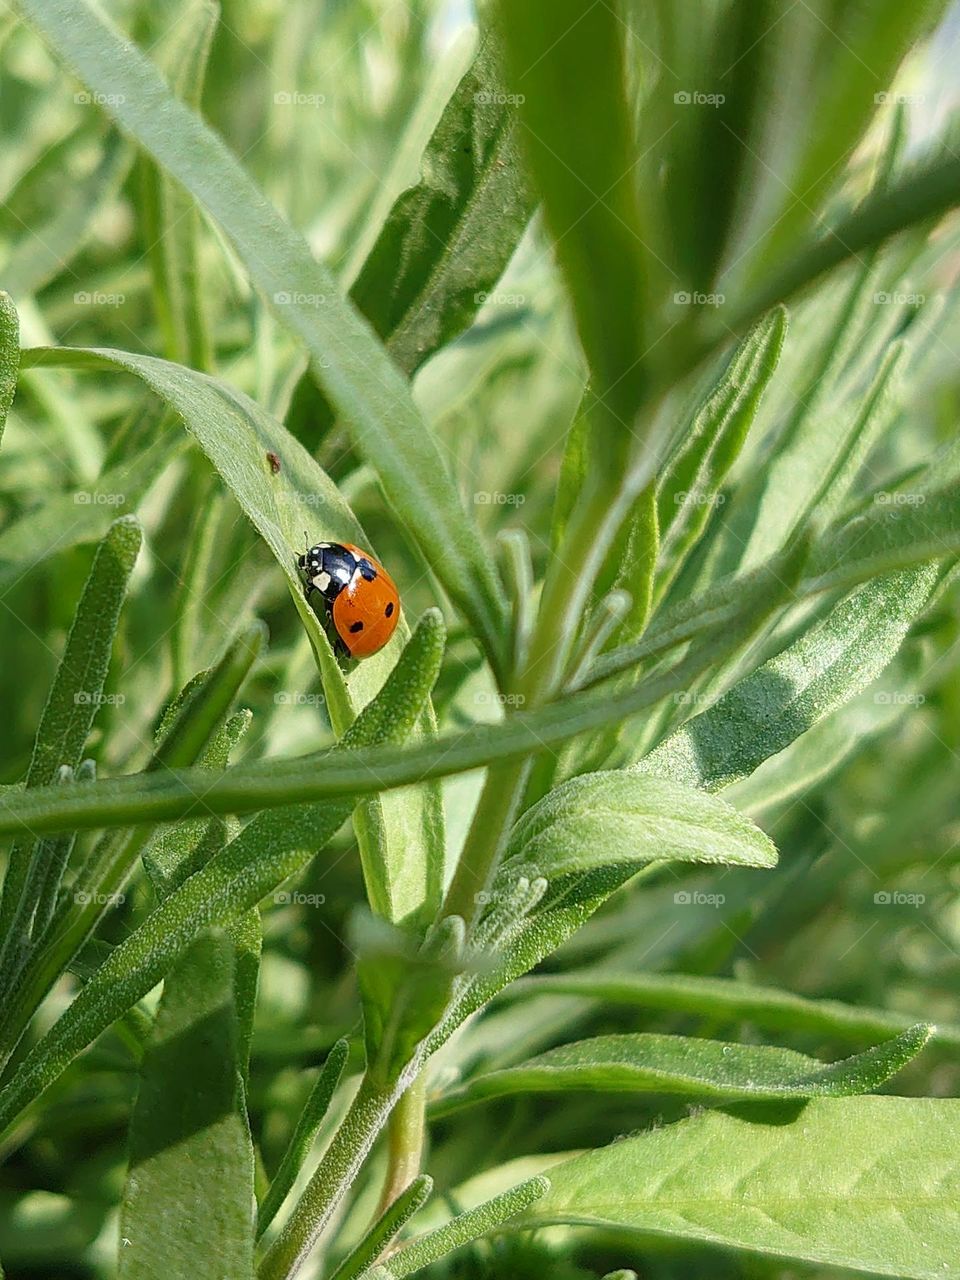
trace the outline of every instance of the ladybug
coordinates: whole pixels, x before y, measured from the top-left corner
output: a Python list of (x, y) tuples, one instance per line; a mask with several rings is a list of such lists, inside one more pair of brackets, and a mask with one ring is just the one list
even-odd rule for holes
[(322, 542), (310, 547), (298, 557), (297, 563), (305, 582), (305, 592), (309, 600), (315, 591), (321, 596), (339, 644), (349, 657), (360, 658), (371, 656), (385, 646), (395, 631), (400, 615), (400, 602), (396, 586), (381, 564), (368, 553), (351, 544)]

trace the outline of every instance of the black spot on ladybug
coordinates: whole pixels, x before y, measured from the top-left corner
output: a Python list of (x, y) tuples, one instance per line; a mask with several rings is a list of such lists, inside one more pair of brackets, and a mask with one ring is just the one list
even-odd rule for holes
[(361, 621), (358, 621), (351, 624), (349, 629), (352, 634), (358, 633), (363, 630), (365, 624)]
[(385, 611), (385, 615), (387, 618), (391, 617), (394, 611), (394, 604), (395, 603), (391, 602), (387, 604)]
[(281, 460), (278, 454), (272, 451), (267, 451), (266, 456), (272, 473), (275, 474), (279, 473), (281, 469)]

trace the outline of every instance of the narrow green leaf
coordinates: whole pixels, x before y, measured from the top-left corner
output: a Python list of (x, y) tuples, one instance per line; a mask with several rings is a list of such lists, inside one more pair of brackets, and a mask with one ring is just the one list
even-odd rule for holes
[(338, 1085), (348, 1056), (349, 1046), (347, 1039), (340, 1039), (331, 1049), (315, 1082), (273, 1179), (259, 1208), (256, 1233), (258, 1240), (271, 1224), (293, 1186), (300, 1170), (309, 1154)]
[[(380, 337), (394, 362), (409, 378), (433, 354), (467, 328), (506, 267), (529, 220), (533, 205), (521, 168), (517, 140), (517, 112), (504, 93), (495, 42), (488, 37), (452, 95), (422, 155), (420, 183), (399, 195), (350, 292), (350, 299)], [(333, 414), (308, 369), (295, 390), (291, 414), (314, 434), (330, 423)]]
[(528, 157), (544, 206), (544, 215), (573, 304), (580, 338), (592, 375), (591, 419), (600, 429), (594, 465), (615, 470), (629, 441), (647, 378), (648, 350), (654, 338), (649, 305), (650, 228), (642, 226), (635, 173), (636, 148), (625, 78), (624, 25), (615, 10), (606, 4), (581, 5), (578, 0), (537, 0), (519, 7), (502, 3), (499, 10), (505, 48), (506, 90), (518, 97)]
[[(164, 341), (165, 355), (197, 369), (208, 369), (213, 361), (203, 304), (204, 293), (199, 264), (199, 213), (192, 198), (146, 155), (138, 160), (140, 182), (138, 208), (152, 276), (154, 306)], [(219, 5), (211, 0), (186, 0), (174, 6), (165, 6), (162, 14), (146, 9), (143, 37), (178, 98), (196, 111), (200, 109), (206, 66), (219, 17)]]
[(403, 1277), (411, 1275), (466, 1244), (489, 1232), (498, 1230), (503, 1224), (526, 1210), (547, 1192), (550, 1186), (549, 1178), (537, 1176), (455, 1218), (451, 1222), (412, 1241), (402, 1248), (380, 1267), (366, 1273), (362, 1280), (386, 1280), (390, 1277)]
[[(915, 1025), (916, 1019), (897, 1012), (851, 1005), (840, 1001), (805, 998), (776, 987), (766, 987), (734, 979), (699, 975), (601, 971), (543, 975), (520, 980), (510, 990), (516, 996), (546, 994), (581, 996), (648, 1009), (695, 1014), (730, 1022), (748, 1021), (762, 1027), (783, 1030), (809, 1031), (827, 1036), (861, 1042), (895, 1035)], [(930, 1041), (960, 1048), (960, 1027), (939, 1024), (932, 1029)]]
[(186, 770), (155, 781), (140, 775), (97, 783), (80, 794), (64, 797), (46, 788), (32, 793), (0, 792), (0, 830), (17, 832), (27, 825), (36, 832), (178, 818), (191, 811), (197, 787), (203, 787), (204, 802), (211, 813), (246, 813), (299, 800), (368, 793), (440, 777), (537, 752), (603, 727), (617, 724), (684, 688), (705, 670), (737, 650), (756, 629), (759, 615), (767, 616), (773, 605), (770, 600), (742, 618), (734, 617), (720, 633), (669, 670), (624, 691), (584, 690), (529, 712), (521, 710), (500, 724), (476, 726), (466, 731), (400, 750), (386, 746), (363, 751), (353, 759), (324, 754), (322, 770), (313, 758), (238, 766), (210, 782)]
[(859, 1097), (813, 1099), (798, 1111), (787, 1103), (779, 1114), (742, 1109), (735, 1114), (712, 1110), (577, 1157), (550, 1168), (551, 1191), (515, 1225), (523, 1229), (554, 1223), (577, 1223), (713, 1244), (777, 1257), (918, 1280), (960, 1277), (960, 1155), (960, 1100), (936, 1098)]
[(202, 1259), (215, 1260), (216, 1274), (242, 1280), (253, 1275), (253, 1217), (254, 1157), (244, 1106), (237, 1008), (232, 999), (235, 977), (235, 949), (232, 939), (215, 932), (195, 940), (165, 984), (154, 1032), (143, 1059), (139, 1091), (131, 1119), (129, 1166), (121, 1210), (119, 1262), (119, 1280), (193, 1280)]
[(6, 419), (15, 395), (19, 366), (19, 323), (16, 309), (8, 293), (0, 291), (0, 441), (2, 437)]
[(550, 879), (603, 866), (642, 865), (650, 861), (670, 859), (768, 868), (776, 864), (776, 849), (767, 836), (724, 801), (667, 780), (618, 770), (583, 775), (560, 785), (524, 814), (514, 828), (500, 876), (506, 878), (522, 874)]
[(160, 438), (102, 473), (97, 479), (72, 492), (50, 492), (42, 503), (9, 523), (0, 534), (0, 588), (10, 587), (27, 571), (67, 548), (102, 539), (117, 515), (130, 512), (183, 444), (175, 435)]
[(708, 709), (691, 719), (633, 768), (711, 790), (719, 789), (753, 772), (763, 760), (786, 747), (804, 731), (866, 687), (893, 658), (914, 621), (930, 599), (940, 575), (933, 565), (884, 577), (858, 590), (786, 649), (737, 684)]
[(701, 535), (716, 504), (721, 501), (720, 484), (739, 453), (756, 414), (765, 391), (777, 369), (787, 328), (787, 312), (780, 306), (759, 321), (738, 346), (721, 378), (694, 416), (689, 430), (657, 487), (657, 506), (661, 538), (659, 595), (678, 574), (688, 552)]
[(442, 1115), (478, 1101), (517, 1094), (583, 1091), (675, 1094), (725, 1100), (781, 1100), (819, 1096), (842, 1096), (875, 1091), (918, 1054), (931, 1037), (933, 1028), (919, 1023), (897, 1037), (861, 1054), (828, 1065), (787, 1049), (650, 1033), (608, 1035), (562, 1045), (518, 1065), (483, 1074), (442, 1095), (431, 1111)]
[[(139, 857), (149, 847), (153, 834), (151, 827), (139, 824), (131, 829), (106, 832), (76, 871), (72, 900), (62, 904), (45, 937), (37, 939), (37, 948), (20, 978), (8, 1007), (3, 1010), (3, 1033), (10, 1029), (11, 1047), (58, 977), (91, 935), (123, 889)], [(218, 727), (259, 652), (266, 629), (258, 621), (239, 636), (210, 671), (200, 674), (170, 709), (159, 733), (156, 750), (148, 763), (144, 776), (162, 774), (175, 767), (193, 764)], [(161, 893), (166, 887), (161, 873), (157, 882)], [(209, 777), (209, 771), (201, 768), (200, 774)], [(202, 797), (202, 787), (194, 795)], [(222, 830), (218, 819), (215, 830)]]
[[(51, 348), (24, 353), (27, 363), (39, 366), (124, 369), (138, 376), (179, 414), (277, 560), (318, 659), (333, 727), (342, 735), (361, 706), (366, 705), (380, 687), (410, 630), (402, 619), (391, 642), (345, 678), (318, 617), (307, 601), (296, 562), (306, 530), (311, 542), (326, 538), (366, 546), (366, 537), (340, 493), (306, 450), (277, 422), (243, 394), (206, 375), (168, 362), (118, 351)], [(365, 803), (355, 817), (368, 894), (373, 908), (391, 920), (401, 920), (427, 912), (439, 902), (443, 869), (442, 808), (436, 787)], [(428, 706), (419, 732), (432, 737), (434, 722)], [(280, 472), (274, 475), (266, 457), (273, 452), (283, 460)]]
[(428, 1175), (420, 1175), (411, 1182), (364, 1236), (358, 1244), (337, 1268), (329, 1280), (352, 1280), (373, 1264), (412, 1216), (422, 1208), (432, 1193), (433, 1181)]
[[(97, 551), (39, 724), (25, 784), (27, 790), (52, 784), (62, 764), (75, 770), (101, 702), (120, 612), (141, 541), (141, 528), (134, 517), (126, 515), (113, 523)], [(9, 856), (0, 905), (0, 934), (3, 938), (3, 965), (9, 965), (9, 947), (16, 947), (24, 935), (33, 905), (22, 901), (31, 863), (31, 845), (23, 838), (15, 843)]]
[(223, 143), (196, 115), (174, 97), (153, 65), (83, 0), (22, 0), (22, 9), (55, 50), (92, 90), (104, 95), (119, 124), (217, 220), (233, 242), (252, 279), (275, 310), (278, 319), (304, 342), (323, 390), (379, 478), (387, 498), (453, 600), (469, 620), (495, 667), (501, 664), (506, 622), (501, 591), (472, 520), (466, 514), (437, 445), (414, 407), (408, 385), (363, 321), (343, 302), (328, 271), (317, 262), (305, 241), (278, 215)]
[[(132, 161), (132, 149), (125, 140), (112, 133), (104, 142), (97, 164), (82, 176), (64, 183), (64, 176), (71, 172), (70, 158), (60, 151), (55, 157), (60, 198), (52, 202), (44, 192), (44, 165), (32, 166), (5, 202), (14, 217), (10, 219), (19, 233), (1, 270), (4, 286), (12, 296), (22, 300), (29, 298), (66, 270), (92, 237), (97, 219), (117, 197)], [(39, 219), (29, 215), (23, 221), (15, 216), (16, 208), (30, 207), (40, 198), (44, 212)], [(89, 145), (89, 138), (79, 135), (65, 140), (64, 150), (79, 150)], [(84, 291), (77, 291), (76, 300), (81, 304), (90, 300)]]
[[(204, 929), (231, 921), (252, 907), (323, 848), (351, 813), (352, 803), (348, 799), (331, 805), (300, 803), (260, 815), (204, 867), (171, 893), (138, 929), (121, 942), (48, 1033), (23, 1060), (12, 1079), (0, 1093), (0, 1131), (29, 1100), (55, 1080), (66, 1065), (122, 1013), (148, 992)], [(402, 741), (416, 723), (438, 673), (443, 651), (444, 628), (439, 613), (430, 610), (422, 619), (377, 699), (359, 715), (341, 742), (341, 749), (350, 750), (376, 740)], [(209, 778), (209, 771), (200, 770), (201, 778)], [(202, 785), (194, 795), (203, 799)]]

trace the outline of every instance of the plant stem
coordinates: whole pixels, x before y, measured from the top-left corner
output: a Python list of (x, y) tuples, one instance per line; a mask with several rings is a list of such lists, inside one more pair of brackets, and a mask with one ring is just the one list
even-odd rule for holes
[(349, 1188), (400, 1096), (402, 1085), (384, 1086), (366, 1074), (343, 1120), (284, 1228), (265, 1255), (258, 1270), (258, 1280), (289, 1280), (297, 1273)]
[[(574, 510), (558, 554), (554, 557), (545, 584), (526, 666), (516, 681), (516, 704), (530, 709), (549, 699), (560, 686), (592, 584), (615, 537), (636, 496), (636, 486), (629, 471), (622, 476), (613, 491), (597, 477), (589, 481)], [(481, 913), (484, 897), (492, 882), (527, 781), (532, 762), (528, 757), (489, 767), (485, 784), (441, 913), (462, 916), (470, 929)]]
[(420, 1173), (425, 1133), (426, 1080), (422, 1070), (399, 1100), (388, 1121), (388, 1166), (377, 1212), (382, 1215), (410, 1185)]

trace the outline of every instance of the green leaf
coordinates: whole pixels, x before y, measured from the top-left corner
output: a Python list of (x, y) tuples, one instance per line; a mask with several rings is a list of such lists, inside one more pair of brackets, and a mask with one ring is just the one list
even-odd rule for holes
[[(67, 138), (49, 159), (56, 176), (60, 198), (52, 202), (45, 188), (51, 176), (43, 162), (31, 167), (5, 201), (9, 222), (19, 233), (2, 268), (3, 283), (11, 295), (24, 301), (64, 272), (94, 235), (97, 219), (118, 196), (132, 161), (132, 149), (125, 140), (112, 133), (104, 142), (97, 164), (81, 177), (65, 182), (64, 177), (72, 171), (71, 157), (63, 153), (80, 151), (89, 144), (89, 139), (80, 134)], [(43, 211), (40, 219), (32, 215), (32, 208), (39, 202)], [(16, 209), (30, 209), (26, 218), (18, 217)]]
[[(201, 446), (277, 560), (317, 656), (333, 726), (342, 735), (357, 712), (378, 690), (409, 632), (403, 619), (390, 643), (379, 653), (359, 664), (349, 678), (343, 676), (322, 624), (306, 599), (296, 561), (307, 529), (311, 542), (325, 538), (365, 545), (367, 540), (350, 509), (329, 478), (299, 442), (249, 398), (207, 375), (161, 360), (118, 351), (52, 348), (35, 350), (23, 355), (28, 364), (41, 367), (120, 368), (135, 374), (182, 416), (185, 426)], [(429, 911), (440, 900), (442, 872), (442, 817), (439, 794), (433, 787), (365, 803), (355, 817), (368, 894), (373, 908), (391, 920), (400, 920)], [(432, 736), (434, 720), (427, 709), (419, 731)], [(266, 457), (271, 452), (282, 458), (281, 472), (274, 474)]]
[(185, 1279), (197, 1275), (198, 1259), (214, 1260), (218, 1275), (252, 1279), (254, 1157), (243, 1100), (238, 1013), (234, 1002), (235, 950), (232, 939), (213, 932), (195, 941), (165, 983), (154, 1032), (142, 1062), (140, 1086), (131, 1121), (129, 1166), (121, 1211), (119, 1263), (119, 1280)]
[[(154, 308), (163, 337), (165, 355), (197, 369), (208, 369), (213, 361), (203, 302), (204, 294), (199, 262), (199, 212), (192, 198), (146, 155), (138, 161), (141, 234), (151, 266)], [(211, 0), (180, 0), (172, 7), (167, 5), (162, 15), (146, 8), (143, 38), (167, 76), (173, 93), (196, 112), (200, 109), (206, 67), (220, 14), (219, 5)]]
[[(97, 549), (37, 732), (25, 783), (26, 790), (54, 783), (61, 764), (76, 769), (102, 699), (121, 608), (141, 541), (141, 528), (133, 516), (125, 516), (115, 521)], [(31, 844), (22, 838), (14, 844), (9, 856), (0, 905), (0, 934), (3, 938), (3, 965), (10, 966), (10, 947), (16, 948), (26, 933), (33, 904), (22, 901), (33, 857)], [(11, 976), (4, 970), (4, 981)]]
[(582, 775), (559, 786), (522, 816), (513, 831), (500, 876), (558, 877), (603, 866), (642, 865), (651, 861), (668, 859), (766, 868), (776, 864), (776, 849), (766, 835), (724, 801), (662, 778), (645, 777), (620, 770)]
[[(500, 724), (475, 726), (471, 730), (400, 750), (379, 746), (347, 760), (328, 754), (318, 770), (315, 758), (238, 766), (212, 782), (187, 771), (157, 782), (141, 775), (99, 783), (66, 798), (48, 789), (32, 793), (0, 792), (0, 831), (19, 831), (25, 824), (36, 832), (182, 817), (192, 809), (196, 787), (203, 786), (204, 802), (211, 813), (245, 813), (304, 799), (370, 793), (472, 769), (498, 761), (535, 753), (597, 729), (616, 724), (688, 686), (691, 680), (738, 650), (780, 598), (767, 594), (760, 600), (672, 668), (624, 691), (590, 690), (563, 698), (531, 712), (520, 710)], [(793, 554), (792, 573), (799, 573), (807, 548), (800, 543)], [(789, 592), (791, 577), (784, 565), (779, 589)]]
[(778, 1114), (742, 1108), (736, 1115), (713, 1111), (633, 1137), (550, 1168), (551, 1191), (515, 1225), (522, 1229), (554, 1223), (575, 1223), (711, 1244), (772, 1256), (919, 1280), (960, 1276), (960, 1156), (960, 1100), (860, 1097), (816, 1099)]
[(293, 1186), (311, 1150), (341, 1078), (348, 1055), (349, 1045), (347, 1039), (341, 1039), (334, 1044), (326, 1058), (299, 1118), (276, 1173), (263, 1199), (258, 1213), (256, 1234), (259, 1239), (272, 1222)]
[(897, 1037), (861, 1054), (828, 1065), (787, 1049), (649, 1033), (607, 1035), (565, 1044), (515, 1066), (476, 1076), (461, 1087), (446, 1092), (431, 1109), (439, 1115), (482, 1100), (524, 1093), (549, 1093), (582, 1090), (613, 1092), (674, 1094), (724, 1100), (781, 1100), (819, 1096), (842, 1096), (875, 1091), (919, 1053), (931, 1036), (932, 1028), (920, 1023)]
[(384, 1264), (366, 1273), (362, 1280), (387, 1280), (391, 1277), (403, 1277), (413, 1274), (455, 1250), (487, 1233), (498, 1229), (505, 1223), (526, 1210), (549, 1190), (550, 1182), (546, 1177), (537, 1176), (486, 1202), (454, 1218), (451, 1222), (412, 1241), (403, 1247)]
[[(235, 920), (301, 867), (328, 842), (351, 813), (352, 803), (347, 800), (332, 804), (298, 804), (265, 813), (248, 823), (236, 838), (164, 900), (142, 925), (120, 943), (44, 1038), (33, 1047), (0, 1095), (0, 1131), (29, 1100), (55, 1080), (65, 1066), (109, 1025), (151, 989), (205, 929)], [(351, 750), (372, 740), (403, 740), (417, 721), (438, 673), (443, 649), (444, 628), (438, 612), (426, 613), (377, 699), (359, 715), (342, 740), (341, 749)]]
[(209, 212), (229, 236), (255, 284), (275, 310), (278, 319), (301, 339), (309, 352), (318, 382), (377, 476), (402, 526), (412, 532), (422, 553), (453, 600), (469, 620), (495, 667), (502, 660), (506, 621), (501, 592), (478, 532), (462, 505), (438, 447), (413, 405), (408, 385), (366, 325), (340, 297), (330, 273), (317, 263), (306, 242), (278, 215), (223, 143), (196, 115), (174, 97), (153, 65), (85, 2), (78, 5), (66, 0), (22, 0), (22, 9), (55, 50), (93, 91), (105, 94), (118, 123)]
[[(420, 182), (398, 196), (350, 292), (350, 299), (380, 337), (394, 362), (409, 378), (433, 354), (467, 328), (506, 267), (528, 223), (533, 205), (519, 161), (516, 111), (502, 91), (496, 43), (488, 37), (452, 95), (422, 155)], [(292, 414), (313, 436), (332, 420), (333, 414), (308, 369), (294, 392)]]
[(16, 309), (8, 293), (0, 291), (0, 439), (1, 441), (7, 416), (15, 395), (19, 366), (19, 323)]
[(632, 768), (714, 791), (752, 773), (765, 759), (783, 749), (814, 724), (867, 686), (893, 658), (918, 614), (927, 605), (941, 575), (936, 565), (884, 577), (862, 588), (836, 606), (827, 617), (721, 697), (715, 704), (690, 720)]
[[(579, 996), (651, 1009), (700, 1015), (724, 1022), (749, 1021), (761, 1027), (793, 1031), (809, 1031), (843, 1040), (860, 1042), (898, 1034), (914, 1025), (916, 1020), (897, 1012), (854, 1005), (834, 1000), (810, 999), (776, 987), (763, 986), (735, 979), (699, 975), (646, 973), (623, 973), (604, 971), (542, 975), (521, 980), (510, 989), (515, 996), (546, 994)], [(931, 1041), (960, 1048), (960, 1027), (938, 1024), (931, 1030)]]
[[(106, 832), (75, 871), (73, 900), (63, 903), (46, 936), (36, 939), (37, 947), (17, 984), (15, 993), (4, 1012), (3, 1032), (10, 1027), (15, 1041), (58, 977), (94, 931), (125, 886), (140, 855), (148, 849), (154, 831), (147, 825), (137, 825), (131, 829)], [(214, 667), (196, 677), (168, 710), (144, 776), (164, 774), (178, 767), (194, 763), (215, 733), (259, 653), (266, 632), (262, 623), (255, 622), (237, 637)], [(161, 894), (166, 887), (161, 867), (156, 883)], [(158, 870), (147, 852), (148, 870)], [(201, 776), (211, 777), (208, 769), (200, 768)], [(178, 874), (176, 865), (169, 866), (172, 875)], [(223, 832), (219, 820), (214, 831)], [(203, 796), (201, 787), (194, 796)], [(192, 827), (188, 822), (185, 838)]]
[(433, 1181), (428, 1175), (420, 1175), (413, 1180), (386, 1210), (332, 1274), (329, 1280), (351, 1280), (375, 1262), (412, 1216), (422, 1208), (432, 1193)]
[(635, 179), (636, 147), (625, 77), (624, 25), (615, 10), (606, 4), (583, 5), (577, 0), (534, 0), (521, 6), (500, 3), (499, 10), (505, 48), (506, 91), (517, 96), (531, 170), (544, 204), (544, 215), (573, 304), (580, 338), (592, 376), (591, 419), (599, 429), (594, 465), (614, 470), (631, 437), (648, 372), (648, 350), (655, 338), (649, 305), (650, 230), (642, 224)]
[(765, 391), (777, 369), (787, 329), (787, 311), (780, 306), (759, 321), (739, 345), (720, 379), (697, 411), (677, 453), (657, 485), (657, 505), (661, 538), (659, 595), (677, 575), (689, 551), (703, 533), (715, 505), (722, 500), (720, 484), (737, 457), (758, 410)]

